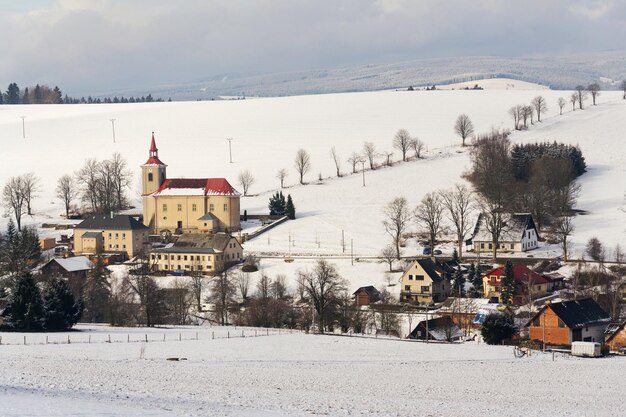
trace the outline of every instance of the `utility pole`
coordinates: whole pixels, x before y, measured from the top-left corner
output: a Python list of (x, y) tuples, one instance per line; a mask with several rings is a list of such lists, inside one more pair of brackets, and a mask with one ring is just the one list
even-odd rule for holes
[(341, 240), (342, 248), (342, 253), (345, 253), (345, 240), (344, 229), (342, 229), (342, 236)]
[(26, 116), (20, 116), (20, 117), (22, 120), (22, 124), (23, 138), (25, 139), (26, 135), (25, 137), (25, 120)]
[(361, 160), (362, 168), (362, 184), (364, 188), (366, 186), (365, 179), (365, 161), (363, 160)]
[(228, 141), (229, 145), (229, 162), (232, 163), (233, 163), (232, 156), (232, 142), (233, 138), (227, 138), (226, 140)]
[(114, 118), (110, 119), (108, 120), (110, 120), (112, 125), (112, 129), (113, 143), (116, 143), (115, 129), (115, 125), (114, 124), (116, 119)]
[(351, 239), (351, 263), (353, 267), (354, 264), (354, 260), (353, 243), (353, 239)]

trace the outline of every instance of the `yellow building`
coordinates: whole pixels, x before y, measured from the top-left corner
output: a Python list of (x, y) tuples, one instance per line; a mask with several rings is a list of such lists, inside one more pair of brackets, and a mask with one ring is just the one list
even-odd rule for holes
[(237, 239), (225, 233), (218, 233), (211, 236), (196, 234), (185, 234), (180, 236), (176, 242), (165, 247), (151, 250), (150, 259), (153, 270), (167, 272), (175, 271), (198, 272), (205, 274), (220, 273), (227, 267), (243, 260), (243, 248)]
[(434, 263), (431, 259), (421, 259), (412, 262), (408, 269), (404, 273), (401, 278), (401, 286), (400, 297), (401, 301), (415, 302), (428, 305), (434, 302), (440, 302), (445, 300), (450, 294), (450, 284), (448, 280), (445, 276), (445, 271)]
[(143, 221), (153, 232), (167, 234), (232, 232), (240, 230), (240, 193), (230, 185), (226, 178), (210, 178), (196, 179), (180, 178), (168, 179), (166, 175), (167, 166), (158, 158), (158, 152), (153, 134), (149, 154), (149, 158), (146, 163), (141, 166), (142, 172)]
[(149, 229), (144, 225), (130, 216), (126, 215), (92, 215), (80, 223), (74, 230), (74, 252), (79, 255), (84, 254), (111, 253), (125, 253), (132, 258), (148, 246)]

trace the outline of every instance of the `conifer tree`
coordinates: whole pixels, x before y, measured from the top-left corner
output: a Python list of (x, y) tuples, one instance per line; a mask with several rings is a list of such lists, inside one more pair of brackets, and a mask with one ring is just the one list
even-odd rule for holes
[(36, 330), (41, 328), (41, 324), (43, 312), (41, 293), (32, 276), (29, 272), (24, 272), (17, 280), (13, 288), (7, 307), (8, 313), (5, 322), (12, 328), (18, 330)]
[(291, 195), (289, 194), (287, 198), (287, 201), (285, 205), (285, 213), (289, 219), (293, 220), (296, 218), (295, 215), (295, 208)]
[(470, 278), (475, 291), (476, 292), (480, 295), (482, 295), (483, 289), (483, 284), (481, 275), (479, 265), (475, 266), (472, 262), (470, 269)]
[(85, 308), (85, 320), (91, 322), (104, 322), (107, 317), (110, 293), (110, 285), (108, 279), (110, 272), (106, 267), (102, 256), (98, 255), (95, 266), (90, 272), (87, 278), (83, 297)]
[(269, 206), (270, 215), (281, 215), (285, 214), (286, 201), (282, 191), (276, 193), (270, 198), (269, 202)]
[(504, 270), (504, 277), (502, 281), (501, 292), (501, 301), (505, 304), (510, 304), (515, 293), (515, 286), (514, 271), (512, 262), (510, 260), (506, 262)]
[(43, 325), (44, 329), (53, 331), (62, 330), (67, 330), (77, 323), (82, 314), (83, 306), (81, 300), (77, 301), (73, 295), (67, 282), (61, 279), (53, 278), (46, 286), (43, 296)]
[(455, 263), (460, 263), (460, 260), (457, 249), (455, 248), (454, 248), (452, 256), (452, 261), (457, 262)]
[(455, 271), (453, 285), (454, 285), (453, 290), (454, 291), (458, 293), (458, 296), (463, 296), (465, 293), (464, 284), (465, 286), (465, 278), (460, 268)]

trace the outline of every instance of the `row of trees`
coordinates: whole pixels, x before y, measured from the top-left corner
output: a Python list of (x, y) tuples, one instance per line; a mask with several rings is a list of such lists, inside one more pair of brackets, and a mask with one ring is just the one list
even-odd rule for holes
[(46, 85), (40, 85), (38, 84), (33, 87), (27, 87), (21, 90), (17, 83), (14, 82), (9, 84), (5, 93), (0, 93), (0, 104), (90, 104), (113, 103), (131, 103), (154, 102), (163, 102), (164, 100), (160, 98), (154, 99), (151, 94), (139, 97), (108, 97), (103, 99), (90, 97), (72, 98), (67, 95), (63, 96), (62, 92), (58, 86), (52, 88)]

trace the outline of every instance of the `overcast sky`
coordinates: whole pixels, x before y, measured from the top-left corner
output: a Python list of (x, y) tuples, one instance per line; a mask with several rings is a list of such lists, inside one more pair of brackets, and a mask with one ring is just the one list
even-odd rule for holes
[(0, 26), (3, 30), (0, 45), (0, 87), (16, 80), (20, 86), (42, 83), (59, 86), (68, 93), (84, 94), (109, 90), (193, 81), (225, 73), (275, 72), (331, 68), (404, 61), (420, 58), (480, 55), (510, 56), (556, 54), (621, 49), (626, 38), (626, 0), (365, 0), (18, 0), (0, 0)]

